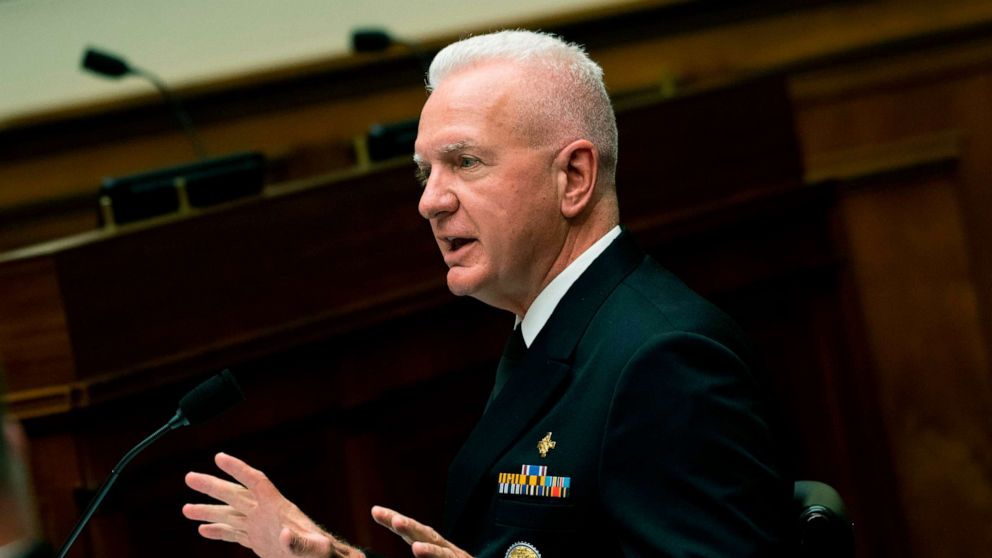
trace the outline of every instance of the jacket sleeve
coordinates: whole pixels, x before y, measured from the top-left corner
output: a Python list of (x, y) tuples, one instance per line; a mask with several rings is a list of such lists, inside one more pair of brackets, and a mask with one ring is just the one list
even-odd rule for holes
[(724, 345), (702, 335), (680, 332), (657, 336), (641, 347), (625, 366), (615, 387), (603, 440), (600, 473), (601, 500), (626, 557), (766, 557), (779, 555), (786, 526), (790, 489), (781, 472), (770, 430), (759, 409), (757, 387), (748, 366)]

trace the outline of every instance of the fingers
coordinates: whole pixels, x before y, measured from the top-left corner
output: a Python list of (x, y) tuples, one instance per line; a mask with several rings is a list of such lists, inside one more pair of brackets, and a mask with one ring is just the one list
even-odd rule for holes
[[(376, 522), (402, 538), (407, 543), (412, 545), (413, 539), (409, 538), (400, 528), (406, 525), (403, 521), (405, 517), (391, 509), (379, 506), (373, 506), (372, 511), (372, 517)], [(398, 522), (400, 525), (394, 525), (394, 522)]]
[(199, 521), (210, 523), (222, 523), (230, 525), (235, 528), (243, 530), (246, 517), (244, 514), (227, 505), (197, 504), (186, 504), (182, 509), (183, 515), (189, 519)]
[(445, 539), (431, 527), (420, 523), (391, 509), (374, 505), (371, 511), (374, 520), (402, 538), (406, 542), (411, 545), (411, 550), (416, 558), (471, 558), (470, 555)]
[(398, 515), (394, 510), (380, 506), (373, 506), (371, 510), (371, 514), (374, 520), (377, 523), (387, 528), (391, 528), (391, 520), (393, 516)]
[(210, 475), (190, 471), (185, 477), (185, 482), (191, 489), (221, 501), (242, 511), (249, 503), (251, 499), (246, 489), (242, 486)]
[(264, 473), (250, 466), (243, 461), (233, 456), (223, 453), (218, 453), (215, 457), (215, 462), (220, 469), (235, 479), (245, 487), (252, 491), (264, 490), (276, 490)]
[(416, 542), (411, 545), (411, 551), (416, 558), (462, 558), (468, 556), (463, 553), (460, 554), (451, 549), (433, 544), (421, 542)]
[(197, 528), (204, 538), (238, 543), (252, 550), (259, 556), (296, 556), (310, 558), (351, 555), (354, 549), (341, 543), (341, 550), (335, 547), (336, 540), (322, 531), (294, 505), (283, 497), (263, 473), (238, 458), (219, 452), (215, 457), (216, 465), (238, 482), (233, 482), (210, 475), (193, 472), (186, 474), (186, 484), (193, 489), (218, 500), (224, 504), (188, 504), (183, 507), (183, 515), (190, 519), (205, 522)]
[(234, 542), (242, 544), (242, 537), (243, 533), (225, 524), (205, 524), (198, 527), (198, 531), (204, 538), (229, 542)]
[(401, 537), (409, 544), (416, 542), (423, 542), (441, 546), (451, 545), (433, 529), (414, 520), (390, 509), (378, 506), (373, 506), (372, 513), (374, 520)]
[(245, 511), (256, 503), (257, 499), (249, 493), (252, 493), (263, 499), (282, 496), (275, 487), (261, 471), (253, 468), (243, 461), (235, 457), (219, 452), (215, 457), (215, 462), (220, 469), (239, 482), (235, 483), (213, 476), (195, 472), (191, 472), (186, 475), (186, 484), (193, 489), (232, 506), (241, 511)]

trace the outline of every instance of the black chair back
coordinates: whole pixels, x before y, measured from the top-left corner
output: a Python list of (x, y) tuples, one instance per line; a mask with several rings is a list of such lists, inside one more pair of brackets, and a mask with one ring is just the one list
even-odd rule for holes
[(796, 556), (802, 558), (851, 558), (855, 555), (854, 546), (853, 524), (847, 514), (843, 501), (838, 493), (827, 484), (816, 481), (797, 481), (794, 485), (793, 503), (796, 513)]

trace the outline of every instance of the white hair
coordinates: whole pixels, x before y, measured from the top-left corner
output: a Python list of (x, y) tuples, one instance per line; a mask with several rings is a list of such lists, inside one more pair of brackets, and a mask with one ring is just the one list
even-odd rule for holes
[(548, 79), (538, 79), (522, 85), (535, 92), (529, 106), (533, 111), (532, 133), (545, 137), (533, 138), (539, 142), (555, 141), (562, 147), (577, 139), (587, 139), (596, 146), (600, 156), (598, 180), (607, 185), (614, 185), (618, 148), (616, 118), (604, 84), (602, 68), (589, 57), (581, 45), (566, 42), (555, 35), (524, 30), (507, 30), (467, 38), (449, 45), (439, 52), (430, 65), (427, 80), (427, 89), (432, 92), (451, 74), (478, 64), (493, 61), (507, 61), (536, 66), (548, 74)]

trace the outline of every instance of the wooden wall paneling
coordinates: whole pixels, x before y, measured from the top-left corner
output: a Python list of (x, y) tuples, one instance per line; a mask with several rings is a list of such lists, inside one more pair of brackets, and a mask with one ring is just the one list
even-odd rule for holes
[(953, 42), (956, 35), (987, 35), (992, 8), (985, 0), (953, 0), (935, 4), (909, 3), (896, 0), (874, 0), (870, 1), (836, 2), (807, 9), (768, 14), (755, 18), (742, 17), (711, 28), (687, 28), (674, 33), (640, 37), (629, 42), (619, 41), (593, 50), (593, 57), (604, 67), (610, 91), (625, 91), (646, 88), (658, 89), (663, 81), (673, 82), (677, 88), (717, 82), (726, 82), (768, 73), (792, 72), (813, 66), (829, 65), (853, 55), (860, 59), (877, 58), (891, 48), (910, 49), (929, 43)]
[(9, 371), (5, 382), (10, 391), (19, 391), (34, 388), (46, 388), (69, 382), (73, 377), (73, 353), (65, 323), (66, 319), (54, 261), (49, 258), (39, 257), (16, 261), (0, 262), (0, 322), (0, 364)]
[[(836, 455), (830, 469), (822, 471), (824, 478), (835, 478), (855, 524), (856, 553), (860, 556), (913, 556), (908, 535), (910, 528), (906, 517), (897, 503), (903, 498), (893, 472), (899, 465), (892, 450), (893, 442), (878, 409), (881, 388), (878, 383), (874, 356), (867, 340), (869, 331), (856, 278), (856, 263), (852, 259), (841, 200), (845, 194), (846, 182), (834, 180), (823, 183), (835, 191), (831, 223), (832, 235), (842, 264), (833, 277), (835, 292), (818, 300), (824, 311), (812, 326), (819, 332), (817, 357), (831, 373), (823, 375), (823, 403), (836, 412), (832, 417), (833, 436), (843, 438), (835, 446), (846, 450), (838, 467)], [(903, 167), (898, 165), (875, 170), (897, 176), (914, 175), (919, 167), (912, 165)], [(904, 158), (895, 157), (902, 164)], [(828, 463), (830, 456), (822, 456)]]
[(966, 242), (979, 308), (979, 317), (983, 332), (985, 346), (992, 348), (992, 220), (988, 219), (992, 211), (992, 107), (988, 101), (992, 96), (992, 54), (988, 65), (981, 71), (964, 80), (958, 94), (952, 100), (950, 110), (956, 122), (972, 123), (962, 141), (962, 154), (957, 184), (966, 235)]
[[(859, 298), (872, 377), (861, 383), (874, 385), (894, 466), (893, 473), (914, 556), (979, 556), (989, 543), (974, 530), (973, 519), (992, 515), (992, 502), (985, 495), (991, 474), (987, 416), (976, 409), (992, 404), (988, 391), (990, 336), (989, 251), (992, 243), (987, 216), (992, 207), (988, 189), (992, 168), (989, 153), (991, 118), (987, 105), (989, 77), (992, 73), (992, 41), (980, 38), (966, 43), (899, 55), (883, 60), (846, 64), (795, 78), (793, 88), (804, 155), (812, 173), (824, 177), (849, 175), (860, 185), (842, 205), (852, 255), (852, 283)], [(906, 171), (886, 174), (883, 168), (900, 160)]]
[(987, 410), (992, 398), (987, 347), (982, 339), (976, 288), (971, 275), (960, 206), (953, 177), (935, 176), (891, 187), (857, 191), (844, 198), (844, 209), (871, 348), (875, 358), (880, 389), (879, 411), (885, 419), (894, 452), (895, 474), (901, 489), (901, 505), (911, 525), (910, 534), (916, 556), (980, 556), (991, 542), (982, 527), (992, 518), (992, 426)]
[(43, 200), (23, 203), (14, 207), (0, 208), (0, 254), (19, 248), (70, 236), (95, 228), (97, 224), (97, 190), (95, 187), (85, 194), (72, 196), (68, 195), (56, 200)]
[[(75, 499), (75, 491), (81, 485), (80, 466), (78, 461), (80, 440), (74, 433), (66, 430), (56, 431), (45, 428), (40, 428), (36, 421), (24, 421), (25, 429), (30, 441), (29, 448), (32, 473), (41, 528), (43, 533), (49, 537), (55, 534), (68, 534), (78, 519), (77, 503)], [(47, 538), (52, 541), (63, 539)]]
[(651, 217), (677, 218), (680, 211), (696, 211), (704, 205), (739, 202), (741, 196), (755, 195), (756, 191), (800, 187), (803, 172), (786, 85), (782, 76), (768, 76), (738, 82), (730, 86), (703, 89), (659, 102), (659, 95), (617, 103), (617, 119), (623, 145), (618, 163), (617, 186), (623, 220), (633, 225), (641, 216), (635, 212), (642, 212)]
[(395, 302), (414, 293), (439, 289), (440, 269), (430, 274), (438, 257), (426, 226), (414, 210), (419, 191), (407, 166), (359, 176), (332, 187), (305, 190), (266, 200), (254, 200), (227, 211), (140, 229), (60, 253), (58, 260), (78, 367), (82, 376), (112, 372), (176, 355), (223, 349), (246, 338), (262, 337), (322, 320), (341, 320), (345, 314)]

